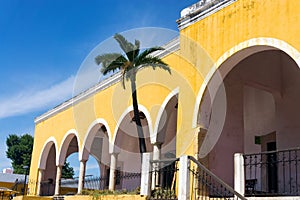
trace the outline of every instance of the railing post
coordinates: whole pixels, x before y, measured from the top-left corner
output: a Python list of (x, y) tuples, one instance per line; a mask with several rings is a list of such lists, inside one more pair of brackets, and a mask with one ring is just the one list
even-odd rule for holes
[(179, 168), (179, 175), (178, 192), (178, 200), (189, 200), (190, 198), (190, 174), (189, 169), (190, 165), (190, 161), (187, 155), (185, 155), (180, 157)]
[(245, 182), (244, 165), (244, 161), (243, 154), (239, 153), (235, 153), (234, 156), (234, 190), (238, 192), (239, 193), (244, 196), (245, 192)]
[[(160, 164), (158, 163), (153, 163), (152, 168), (153, 173), (152, 174), (152, 184), (151, 189), (154, 190), (159, 184), (159, 176), (160, 176), (159, 172)], [(160, 160), (161, 154), (161, 143), (157, 142), (154, 144), (153, 145), (153, 161)]]
[(151, 175), (150, 177), (151, 166), (150, 162), (151, 154), (149, 153), (143, 153), (142, 158), (142, 163), (141, 180), (141, 184), (140, 195), (145, 196), (150, 196), (151, 194), (151, 188), (150, 190), (151, 182)]

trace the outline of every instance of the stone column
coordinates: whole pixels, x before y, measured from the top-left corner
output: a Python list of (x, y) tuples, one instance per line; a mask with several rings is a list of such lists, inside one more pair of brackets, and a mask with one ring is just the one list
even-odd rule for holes
[(245, 191), (245, 183), (244, 166), (244, 161), (243, 154), (239, 153), (235, 153), (234, 156), (234, 190), (241, 194), (242, 195), (244, 195)]
[(141, 196), (145, 196), (149, 197), (151, 195), (151, 191), (150, 186), (151, 186), (150, 181), (151, 179), (150, 175), (151, 167), (150, 160), (151, 154), (149, 153), (143, 153), (142, 160), (142, 164), (141, 179), (140, 194)]
[[(159, 185), (159, 167), (160, 167), (159, 163), (154, 163), (152, 167), (153, 171), (152, 176), (152, 184), (151, 188), (154, 189), (155, 189), (155, 187)], [(160, 160), (161, 156), (161, 146), (162, 144), (158, 142), (157, 142), (153, 144), (153, 158), (154, 162), (156, 160)]]
[(111, 155), (110, 170), (109, 185), (109, 190), (113, 190), (111, 191), (115, 190), (116, 177), (117, 161), (118, 153), (112, 153)]
[(60, 189), (60, 184), (62, 172), (62, 167), (63, 166), (59, 165), (57, 167), (56, 179), (55, 186), (55, 191), (54, 195), (59, 195)]
[(41, 195), (41, 186), (44, 173), (44, 169), (38, 169), (38, 178), (37, 189), (36, 193), (38, 196)]
[(189, 160), (187, 155), (184, 155), (180, 157), (179, 168), (179, 173), (178, 190), (178, 200), (189, 200), (190, 198), (190, 171), (189, 173), (190, 160)]
[(161, 146), (162, 144), (158, 142), (157, 142), (153, 144), (153, 160), (160, 160), (161, 154)]
[(81, 194), (82, 191), (84, 187), (85, 176), (86, 168), (86, 162), (88, 161), (84, 160), (81, 160), (80, 163), (80, 169), (79, 176), (78, 189), (77, 193), (80, 194)]

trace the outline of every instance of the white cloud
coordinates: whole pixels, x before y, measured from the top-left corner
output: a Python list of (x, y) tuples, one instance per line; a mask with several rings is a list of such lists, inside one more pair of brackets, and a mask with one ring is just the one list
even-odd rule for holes
[(20, 115), (26, 113), (43, 109), (46, 109), (65, 100), (66, 100), (72, 96), (74, 80), (76, 79), (72, 76), (66, 80), (45, 90), (31, 91), (22, 91), (17, 95), (0, 100), (0, 119), (12, 116)]

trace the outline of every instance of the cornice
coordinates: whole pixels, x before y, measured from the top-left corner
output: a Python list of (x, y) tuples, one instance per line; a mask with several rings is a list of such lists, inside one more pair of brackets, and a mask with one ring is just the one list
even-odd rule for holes
[(238, 0), (202, 0), (186, 8), (181, 11), (181, 18), (177, 20), (179, 30), (181, 30), (193, 24), (193, 23), (197, 22), (218, 11)]

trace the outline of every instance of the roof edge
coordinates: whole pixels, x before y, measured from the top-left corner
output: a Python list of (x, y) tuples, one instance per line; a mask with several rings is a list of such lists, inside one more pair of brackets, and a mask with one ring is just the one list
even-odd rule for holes
[(179, 30), (181, 30), (201, 20), (226, 7), (238, 0), (202, 0), (186, 8), (181, 11), (181, 17), (176, 21), (178, 25)]

